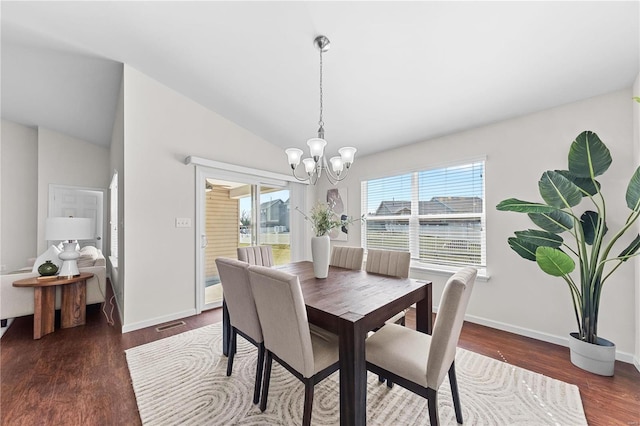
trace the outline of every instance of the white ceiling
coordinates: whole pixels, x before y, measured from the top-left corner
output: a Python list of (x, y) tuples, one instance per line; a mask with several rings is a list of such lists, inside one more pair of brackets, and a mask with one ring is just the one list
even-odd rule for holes
[(331, 50), (324, 55), (324, 120), (329, 152), (335, 152), (339, 146), (354, 145), (362, 156), (632, 86), (640, 67), (640, 9), (638, 1), (618, 2), (275, 2), (21, 2), (1, 1), (2, 118), (30, 125), (41, 125), (97, 144), (109, 145), (123, 62), (202, 104), (276, 145), (305, 148), (305, 141), (316, 134), (319, 109), (319, 55), (312, 39), (322, 33), (331, 40)]

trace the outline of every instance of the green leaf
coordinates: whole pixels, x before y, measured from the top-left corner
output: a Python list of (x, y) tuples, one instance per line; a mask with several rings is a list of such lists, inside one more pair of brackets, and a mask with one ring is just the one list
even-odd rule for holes
[(538, 183), (540, 193), (545, 202), (549, 205), (559, 208), (570, 208), (580, 203), (582, 199), (582, 193), (578, 187), (570, 180), (558, 172), (552, 171), (545, 171)]
[[(597, 212), (593, 211), (585, 211), (580, 218), (586, 245), (592, 245), (594, 241), (598, 222), (600, 218)], [(604, 236), (608, 230), (606, 223), (603, 223), (604, 229), (602, 235)]]
[(550, 247), (538, 247), (536, 251), (536, 262), (543, 271), (550, 275), (559, 277), (567, 275), (575, 269), (575, 263), (573, 259), (561, 250)]
[(535, 253), (537, 246), (536, 246), (516, 237), (509, 237), (508, 242), (509, 246), (518, 254), (523, 258), (532, 261), (536, 261), (536, 257)]
[(515, 198), (512, 198), (501, 201), (495, 208), (500, 211), (510, 211), (526, 213), (538, 213), (551, 212), (557, 209), (556, 208), (545, 204), (523, 201)]
[(575, 176), (567, 170), (555, 170), (556, 172), (561, 174), (571, 181), (582, 191), (584, 195), (596, 195), (600, 190), (600, 184), (596, 181), (589, 178), (580, 178)]
[(602, 174), (608, 169), (612, 161), (609, 150), (606, 146), (594, 132), (588, 131), (583, 131), (575, 140), (571, 145), (568, 157), (569, 171), (577, 177), (593, 179)]
[(520, 240), (526, 243), (533, 244), (536, 248), (539, 246), (547, 246), (557, 248), (563, 243), (563, 238), (560, 236), (554, 233), (538, 230), (529, 229), (525, 231), (519, 231), (515, 232), (516, 237)]
[(554, 211), (546, 213), (529, 213), (529, 218), (539, 227), (546, 231), (558, 234), (573, 228), (573, 219), (571, 215), (561, 210), (556, 209)]
[(626, 198), (627, 206), (632, 210), (637, 212), (640, 208), (640, 167), (638, 167), (632, 177), (629, 183), (626, 193)]
[(629, 257), (637, 253), (640, 248), (640, 234), (636, 236), (636, 237), (629, 245), (629, 246), (622, 251), (618, 256), (618, 257), (622, 258), (622, 261), (625, 261), (629, 259)]

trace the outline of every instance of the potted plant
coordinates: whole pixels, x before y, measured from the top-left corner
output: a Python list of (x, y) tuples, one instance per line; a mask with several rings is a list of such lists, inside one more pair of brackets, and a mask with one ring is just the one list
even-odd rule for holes
[[(545, 273), (563, 279), (569, 287), (579, 331), (571, 334), (569, 341), (572, 363), (588, 371), (603, 375), (613, 376), (616, 345), (598, 336), (598, 320), (600, 299), (603, 286), (621, 264), (637, 254), (640, 244), (640, 235), (636, 235), (634, 240), (623, 249), (614, 251), (614, 246), (622, 237), (635, 230), (634, 224), (640, 215), (640, 167), (632, 176), (626, 191), (626, 203), (630, 211), (626, 221), (615, 233), (608, 228), (606, 203), (600, 184), (596, 178), (606, 172), (612, 162), (609, 150), (594, 132), (584, 131), (573, 141), (568, 156), (568, 170), (545, 171), (537, 184), (543, 203), (523, 201), (515, 198), (506, 199), (497, 205), (497, 210), (527, 213), (534, 224), (541, 228), (514, 232), (515, 236), (508, 239), (509, 246), (523, 258), (536, 262)], [(589, 208), (579, 211), (583, 200), (589, 202)]]
[(317, 278), (326, 278), (328, 274), (329, 263), (330, 259), (330, 241), (329, 234), (333, 229), (345, 227), (350, 224), (358, 220), (363, 220), (363, 218), (354, 218), (346, 216), (340, 216), (334, 213), (333, 206), (325, 202), (317, 202), (310, 211), (310, 216), (308, 216), (297, 207), (296, 208), (312, 226), (315, 235), (311, 241), (312, 257), (314, 265), (314, 273)]

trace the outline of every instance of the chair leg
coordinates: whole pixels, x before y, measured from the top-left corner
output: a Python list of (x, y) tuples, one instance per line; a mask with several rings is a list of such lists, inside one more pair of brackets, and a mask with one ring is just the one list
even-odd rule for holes
[(384, 383), (385, 382), (385, 378), (380, 375), (378, 377), (380, 383)]
[(456, 418), (457, 423), (462, 424), (463, 420), (459, 395), (457, 383), (457, 379), (455, 371), (455, 360), (451, 365), (448, 371), (449, 379), (453, 401)]
[(311, 424), (312, 411), (314, 392), (314, 383), (310, 380), (305, 380), (305, 393), (303, 415), (303, 419), (302, 426), (310, 426)]
[(233, 367), (233, 362), (236, 350), (236, 343), (237, 333), (235, 328), (232, 328), (229, 342), (228, 351), (228, 359), (226, 375), (229, 376), (231, 375)]
[(261, 343), (258, 348), (258, 356), (256, 368), (256, 372), (254, 392), (253, 403), (257, 405), (259, 401), (262, 378), (263, 369), (264, 365), (265, 351), (264, 343)]
[(263, 413), (266, 409), (267, 399), (270, 381), (271, 370), (272, 366), (272, 357), (271, 352), (267, 350), (266, 353), (266, 358), (265, 362), (264, 375), (262, 387), (262, 396), (260, 404), (260, 409)]
[(393, 388), (393, 383), (390, 379), (386, 379), (387, 386), (389, 389)]
[(427, 388), (427, 395), (430, 424), (432, 426), (439, 426), (438, 404), (437, 397), (437, 391), (431, 388)]

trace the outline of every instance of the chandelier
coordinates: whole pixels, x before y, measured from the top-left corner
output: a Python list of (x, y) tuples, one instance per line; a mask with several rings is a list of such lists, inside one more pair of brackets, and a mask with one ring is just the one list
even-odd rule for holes
[[(337, 150), (340, 155), (329, 158), (330, 168), (324, 155), (324, 150), (327, 143), (324, 137), (323, 106), (323, 53), (329, 50), (330, 46), (330, 42), (327, 37), (320, 35), (314, 39), (314, 45), (320, 50), (320, 114), (318, 123), (319, 125), (316, 138), (312, 138), (307, 141), (311, 157), (302, 159), (303, 151), (297, 148), (289, 148), (285, 150), (294, 177), (300, 181), (309, 181), (314, 186), (324, 171), (326, 176), (330, 183), (334, 185), (338, 182), (346, 178), (349, 170), (354, 161), (354, 157), (357, 149), (353, 147), (344, 147)], [(300, 178), (296, 173), (297, 168), (301, 161), (304, 165), (305, 175)]]

